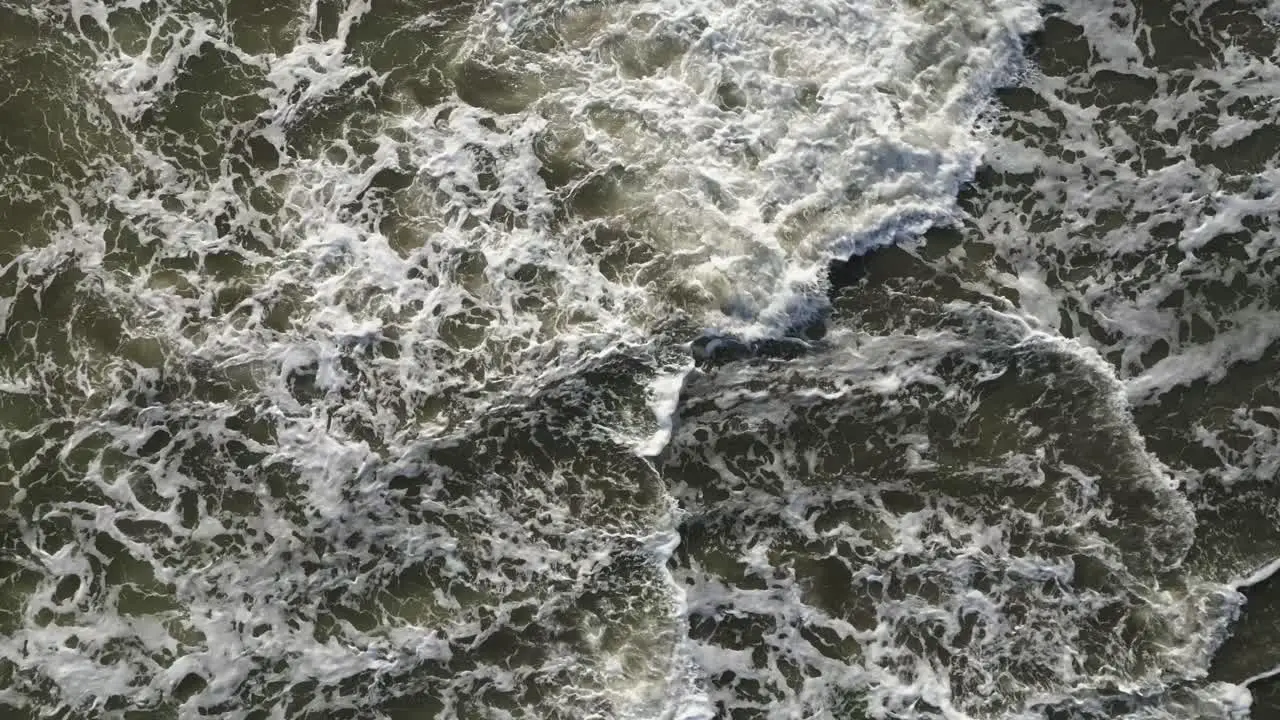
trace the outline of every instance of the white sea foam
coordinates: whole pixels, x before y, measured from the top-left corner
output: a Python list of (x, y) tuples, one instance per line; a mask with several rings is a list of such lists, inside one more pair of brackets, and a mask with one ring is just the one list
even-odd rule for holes
[[(109, 39), (83, 31), (84, 78), (117, 115), (106, 126), (118, 141), (93, 162), (89, 181), (56, 196), (68, 219), (11, 263), (23, 283), (50, 282), (69, 264), (83, 274), (77, 302), (110, 310), (100, 346), (31, 342), (29, 371), (0, 387), (54, 393), (60, 377), (75, 397), (18, 438), (47, 437), (68, 497), (31, 486), (15, 546), (31, 572), (18, 625), (0, 642), (0, 657), (26, 679), (0, 701), (111, 717), (121, 702), (189, 717), (422, 707), (446, 715), (550, 716), (713, 718), (731, 707), (779, 715), (938, 712), (947, 717), (1016, 716), (1023, 704), (1065, 698), (1087, 704), (1105, 681), (1135, 693), (1204, 670), (1230, 612), (1200, 606), (1217, 586), (1160, 592), (1155, 578), (1186, 555), (1194, 520), (1171, 475), (1148, 453), (1128, 407), (1205, 376), (1185, 367), (1249, 359), (1269, 344), (1256, 309), (1235, 341), (1175, 346), (1164, 366), (1116, 371), (1105, 343), (1056, 336), (1069, 299), (1042, 268), (1017, 268), (982, 279), (1016, 291), (1018, 312), (987, 313), (960, 302), (932, 308), (974, 335), (931, 327), (879, 337), (840, 329), (790, 370), (694, 371), (684, 346), (699, 330), (749, 341), (782, 337), (827, 312), (825, 265), (959, 219), (955, 196), (980, 163), (991, 133), (981, 116), (995, 87), (1021, 76), (1023, 39), (1041, 20), (1033, 2), (768, 2), (496, 3), (435, 11), (362, 1), (297, 3), (286, 49), (246, 51), (231, 20), (180, 1), (41, 3), (27, 13), (109, 29)], [(980, 387), (999, 386), (1013, 359), (1053, 365), (1105, 423), (1065, 460), (1024, 419), (1042, 406), (1005, 397), (982, 409)], [(1098, 317), (1144, 349), (1177, 324), (1155, 304), (1173, 291), (1154, 279), (1137, 302), (1107, 297)], [(1211, 179), (1175, 165), (1141, 180), (1158, 203), (1214, 201)], [(823, 473), (844, 442), (873, 458), (888, 444), (905, 480)], [(1094, 621), (1114, 605), (1158, 639), (1127, 656)], [(1134, 69), (1142, 51), (1074, 5), (1073, 16), (1099, 27), (1100, 67)], [(1259, 206), (1240, 202), (1187, 234), (1182, 252), (1194, 254)], [(756, 432), (738, 456), (693, 433), (747, 407), (735, 421)], [(705, 549), (687, 535), (701, 503), (740, 512)], [(929, 404), (963, 411), (984, 429), (975, 442), (931, 430)], [(993, 477), (1041, 508), (987, 507), (966, 495)], [(696, 497), (687, 480), (665, 481), (685, 460), (725, 481)], [(824, 598), (818, 566), (851, 551), (845, 587)], [(1005, 147), (996, 159), (1008, 170), (1071, 164)], [(853, 426), (804, 433), (803, 408), (818, 408)], [(1217, 686), (1187, 706), (1240, 706), (1240, 692)], [(935, 633), (969, 652), (949, 666), (928, 653)], [(1111, 513), (1129, 491), (1148, 501), (1118, 529)], [(432, 72), (461, 79), (455, 91), (431, 94)], [(1253, 123), (1221, 128), (1213, 142), (1236, 142)], [(1154, 124), (1174, 126), (1184, 112), (1170, 102)], [(397, 51), (409, 74), (369, 58)], [(1096, 588), (1071, 584), (1094, 561)], [(19, 299), (1, 299), (0, 331)], [(958, 446), (987, 464), (964, 466)]]

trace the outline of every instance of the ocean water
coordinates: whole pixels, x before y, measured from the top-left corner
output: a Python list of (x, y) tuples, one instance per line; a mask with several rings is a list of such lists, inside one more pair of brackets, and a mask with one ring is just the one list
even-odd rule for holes
[(74, 720), (774, 719), (1265, 720), (1280, 712), (1280, 452), (1280, 4), (1256, 0), (460, 0), (0, 0), (0, 718)]

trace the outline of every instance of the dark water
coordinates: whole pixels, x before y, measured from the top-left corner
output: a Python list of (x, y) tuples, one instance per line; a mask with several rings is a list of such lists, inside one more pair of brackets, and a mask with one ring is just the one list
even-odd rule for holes
[(1274, 621), (1280, 409), (1272, 378), (1280, 299), (1275, 297), (1276, 15), (1262, 3), (1077, 2), (481, 3), (202, 0), (0, 3), (0, 685), (0, 707), (18, 718), (1266, 718), (1280, 711)]

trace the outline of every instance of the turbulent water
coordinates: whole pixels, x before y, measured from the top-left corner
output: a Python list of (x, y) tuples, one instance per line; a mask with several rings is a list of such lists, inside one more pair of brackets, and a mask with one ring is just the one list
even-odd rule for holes
[(0, 0), (0, 712), (5, 718), (307, 720), (467, 718), (1266, 719), (1280, 706), (1280, 348), (1280, 4), (1236, 0), (241, 0)]

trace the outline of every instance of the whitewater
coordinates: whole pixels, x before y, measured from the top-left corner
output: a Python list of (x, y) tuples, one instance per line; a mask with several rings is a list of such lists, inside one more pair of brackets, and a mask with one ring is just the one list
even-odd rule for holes
[(1032, 0), (493, 0), (0, 0), (0, 712), (11, 718), (98, 719), (755, 718), (910, 719), (1265, 718), (1280, 708), (1275, 618), (1280, 600), (1280, 425), (1276, 98), (1280, 97), (1275, 3), (1234, 1)]

